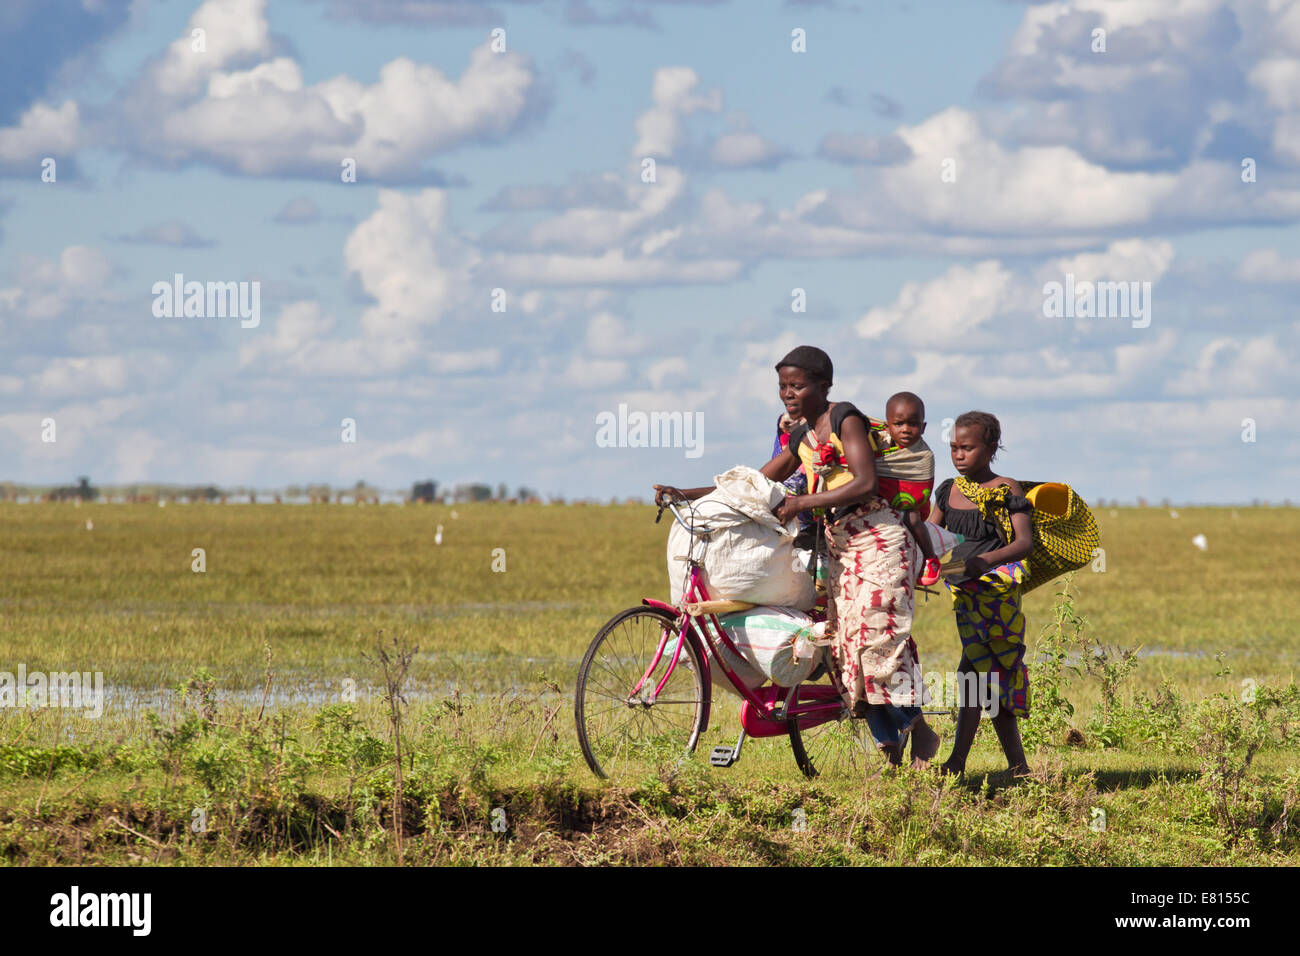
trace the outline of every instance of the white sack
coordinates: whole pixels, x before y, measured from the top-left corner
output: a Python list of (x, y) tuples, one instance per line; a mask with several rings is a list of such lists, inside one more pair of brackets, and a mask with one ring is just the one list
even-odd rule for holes
[[(703, 576), (711, 598), (810, 610), (816, 601), (815, 585), (804, 563), (797, 561), (792, 543), (798, 528), (796, 519), (783, 527), (770, 511), (787, 495), (787, 489), (748, 466), (738, 466), (715, 478), (716, 490), (692, 503), (695, 525), (714, 529), (712, 534), (695, 542), (694, 554), (704, 567)], [(679, 604), (687, 577), (686, 557), (692, 552), (692, 536), (675, 521), (668, 534), (667, 558), (671, 603)]]

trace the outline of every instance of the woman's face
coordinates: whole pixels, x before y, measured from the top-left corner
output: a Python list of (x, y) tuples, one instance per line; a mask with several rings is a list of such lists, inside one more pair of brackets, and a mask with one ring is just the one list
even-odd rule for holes
[(826, 402), (827, 388), (821, 380), (805, 370), (794, 366), (783, 366), (778, 370), (779, 378), (779, 394), (788, 414), (796, 421), (807, 417), (807, 412), (820, 409)]
[(981, 429), (975, 426), (959, 426), (954, 428), (950, 445), (952, 462), (956, 470), (963, 475), (979, 472), (988, 466), (996, 450), (984, 442)]

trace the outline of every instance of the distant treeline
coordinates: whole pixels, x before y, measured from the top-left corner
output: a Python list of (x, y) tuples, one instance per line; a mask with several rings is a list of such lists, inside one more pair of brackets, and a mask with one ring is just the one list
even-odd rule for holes
[[(316, 503), (392, 500), (397, 497), (412, 502), (456, 504), (485, 501), (512, 501), (518, 503), (539, 503), (543, 500), (535, 490), (520, 486), (512, 496), (504, 482), (494, 487), (483, 483), (464, 483), (441, 489), (436, 481), (428, 480), (414, 483), (408, 493), (384, 490), (360, 480), (349, 488), (336, 488), (326, 484), (289, 485), (282, 489), (260, 489), (242, 486), (220, 487), (213, 485), (181, 485), (150, 483), (96, 487), (87, 476), (81, 476), (74, 485), (52, 487), (0, 482), (0, 501), (34, 500), (43, 501), (85, 501), (106, 500), (136, 502), (174, 501), (223, 503), (231, 499), (257, 501), (308, 501)], [(563, 503), (564, 499), (551, 497), (551, 503)]]

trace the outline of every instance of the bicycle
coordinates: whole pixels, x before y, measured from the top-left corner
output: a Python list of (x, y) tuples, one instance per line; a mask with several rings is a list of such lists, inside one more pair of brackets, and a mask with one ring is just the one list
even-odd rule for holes
[[(833, 684), (805, 681), (787, 689), (769, 684), (752, 691), (737, 675), (719, 649), (720, 644), (739, 656), (740, 652), (717, 619), (725, 602), (712, 601), (702, 577), (703, 563), (695, 558), (695, 547), (714, 531), (685, 521), (673, 502), (658, 508), (657, 524), (666, 507), (691, 536), (687, 583), (679, 607), (650, 597), (612, 617), (597, 633), (580, 664), (575, 699), (575, 718), (582, 752), (590, 768), (601, 778), (623, 780), (652, 771), (668, 760), (684, 761), (693, 753), (701, 734), (708, 728), (712, 703), (712, 667), (717, 665), (742, 699), (741, 730), (735, 745), (713, 747), (710, 765), (725, 768), (739, 762), (746, 737), (788, 736), (798, 769), (808, 776), (861, 773), (877, 751), (862, 719), (853, 717)], [(821, 665), (813, 674), (830, 667), (829, 648), (820, 647)], [(815, 574), (820, 543), (809, 571)]]

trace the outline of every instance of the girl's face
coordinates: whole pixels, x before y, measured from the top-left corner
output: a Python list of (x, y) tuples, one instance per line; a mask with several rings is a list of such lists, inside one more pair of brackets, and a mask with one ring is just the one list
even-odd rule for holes
[(818, 411), (826, 404), (827, 387), (820, 379), (803, 369), (792, 366), (782, 366), (779, 370), (779, 394), (788, 414), (796, 421), (807, 417), (808, 412)]
[(989, 466), (996, 449), (984, 442), (981, 430), (975, 426), (959, 426), (954, 429), (950, 446), (952, 462), (956, 470), (963, 475), (980, 472)]

